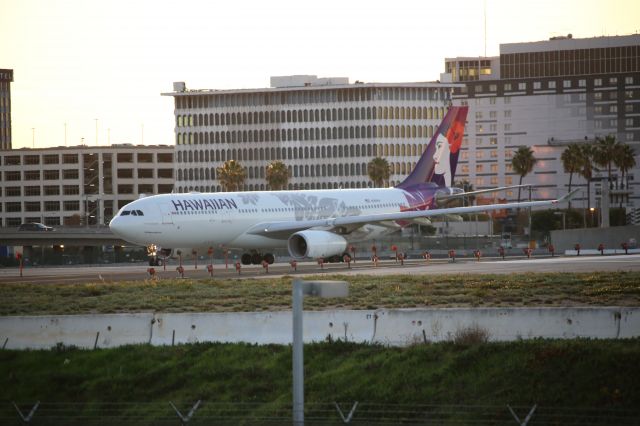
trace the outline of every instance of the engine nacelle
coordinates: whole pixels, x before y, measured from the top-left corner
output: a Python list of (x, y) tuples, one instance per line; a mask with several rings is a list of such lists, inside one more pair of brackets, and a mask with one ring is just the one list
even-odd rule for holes
[(340, 255), (347, 249), (347, 241), (342, 237), (331, 232), (315, 230), (306, 230), (295, 233), (289, 238), (287, 246), (290, 256), (296, 259), (302, 259), (306, 257), (311, 258), (325, 258), (336, 255)]

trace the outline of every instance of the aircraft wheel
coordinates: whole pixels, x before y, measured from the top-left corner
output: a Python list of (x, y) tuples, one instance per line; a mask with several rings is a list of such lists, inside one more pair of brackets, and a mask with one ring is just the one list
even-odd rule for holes
[(251, 263), (255, 265), (261, 264), (262, 260), (262, 256), (260, 254), (256, 253), (255, 253), (251, 255)]
[(251, 254), (247, 253), (244, 253), (241, 257), (241, 263), (244, 265), (250, 265), (252, 262), (252, 258)]
[(264, 255), (263, 259), (270, 265), (271, 265), (274, 263), (275, 259), (274, 255), (270, 253), (268, 253)]

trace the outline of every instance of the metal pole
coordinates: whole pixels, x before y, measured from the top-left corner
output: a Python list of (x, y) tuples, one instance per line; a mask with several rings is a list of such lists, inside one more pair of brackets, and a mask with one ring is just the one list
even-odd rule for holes
[(294, 426), (300, 426), (304, 425), (304, 381), (303, 358), (303, 281), (297, 279), (293, 281), (292, 295), (293, 325), (293, 363), (292, 367), (293, 371), (293, 422)]

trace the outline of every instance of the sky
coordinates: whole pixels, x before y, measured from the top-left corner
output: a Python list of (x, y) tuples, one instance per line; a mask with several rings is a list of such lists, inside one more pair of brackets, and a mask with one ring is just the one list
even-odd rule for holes
[(552, 36), (572, 34), (574, 38), (632, 34), (640, 32), (640, 0), (458, 0), (454, 1), (406, 0), (324, 0), (318, 3), (299, 0), (184, 0), (171, 2), (162, 0), (0, 0), (0, 68), (13, 69), (12, 98), (13, 148), (86, 145), (123, 143), (174, 144), (173, 98), (160, 95), (172, 91), (173, 81), (185, 81), (188, 89), (228, 89), (269, 87), (269, 76), (307, 74), (323, 77), (349, 77), (351, 82), (408, 82), (437, 80), (444, 69), (444, 57), (494, 55), (499, 55), (499, 44), (546, 40)]

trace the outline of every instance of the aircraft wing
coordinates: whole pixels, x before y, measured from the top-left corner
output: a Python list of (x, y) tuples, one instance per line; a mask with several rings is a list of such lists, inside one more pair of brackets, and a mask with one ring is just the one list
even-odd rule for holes
[(312, 220), (292, 221), (263, 222), (254, 226), (246, 232), (250, 234), (267, 236), (278, 238), (284, 237), (277, 234), (296, 232), (312, 228), (322, 228), (329, 230), (342, 226), (357, 225), (412, 219), (446, 215), (471, 213), (498, 210), (519, 208), (538, 207), (553, 205), (571, 199), (579, 190), (575, 190), (557, 200), (533, 201), (487, 205), (447, 208), (442, 208), (427, 210), (408, 211), (389, 213), (338, 217)]

